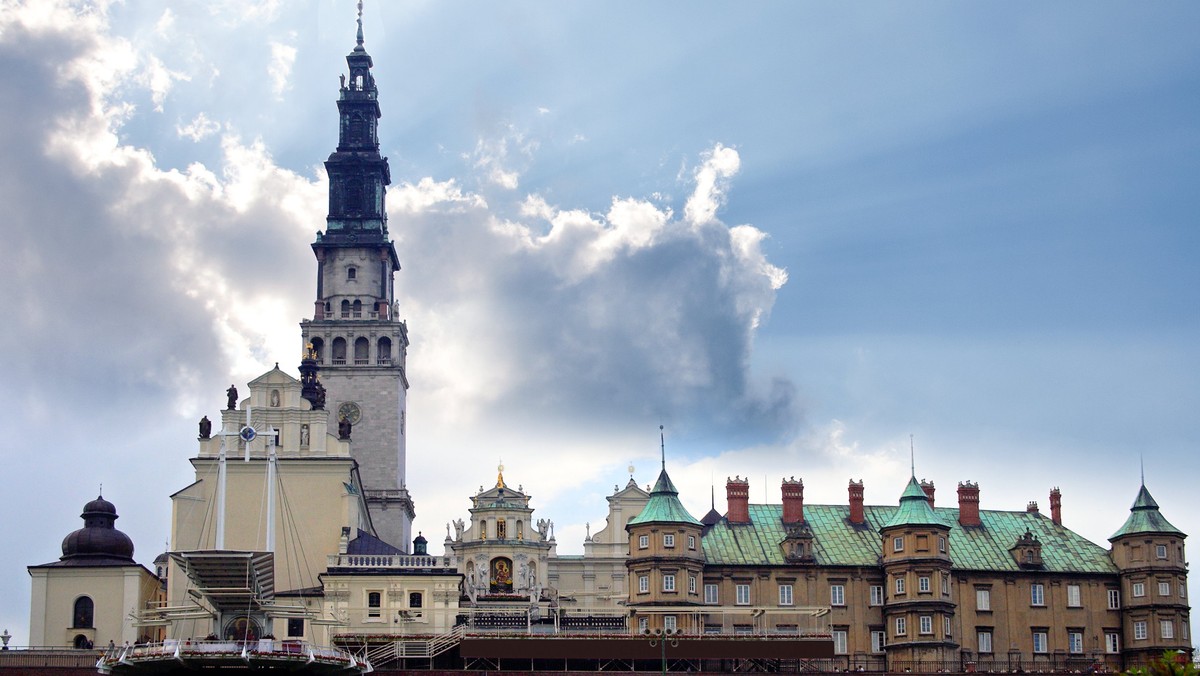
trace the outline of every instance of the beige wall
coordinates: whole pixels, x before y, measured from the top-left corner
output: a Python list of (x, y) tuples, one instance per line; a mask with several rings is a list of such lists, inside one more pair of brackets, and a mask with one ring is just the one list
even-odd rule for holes
[[(425, 634), (444, 634), (453, 628), (458, 611), (459, 587), (462, 576), (456, 573), (433, 575), (415, 573), (384, 575), (357, 575), (338, 573), (330, 573), (323, 576), (325, 596), (323, 618), (336, 619), (337, 624), (325, 624), (314, 629), (314, 639), (328, 644), (333, 634), (389, 634), (402, 635)], [(377, 610), (369, 607), (368, 598), (371, 592), (380, 593), (380, 606)], [(421, 607), (417, 608), (410, 604), (412, 593), (421, 594)]]
[[(73, 646), (76, 635), (84, 635), (98, 648), (106, 646), (110, 640), (116, 644), (133, 643), (148, 630), (136, 628), (128, 617), (131, 612), (145, 609), (159, 598), (160, 583), (157, 578), (143, 567), (131, 565), (110, 567), (78, 567), (72, 566), (33, 568), (29, 571), (32, 578), (30, 644), (37, 646)], [(93, 628), (73, 628), (73, 612), (76, 599), (85, 595), (92, 599), (94, 606)]]

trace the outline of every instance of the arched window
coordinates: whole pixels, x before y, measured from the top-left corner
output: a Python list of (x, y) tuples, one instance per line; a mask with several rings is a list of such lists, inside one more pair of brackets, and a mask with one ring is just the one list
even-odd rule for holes
[(386, 336), (379, 338), (377, 346), (377, 363), (380, 365), (390, 365), (392, 361), (391, 351), (392, 347), (390, 338)]
[(92, 643), (83, 633), (75, 636), (73, 643), (76, 649), (89, 649), (93, 647)]
[(321, 338), (314, 337), (311, 342), (318, 364), (324, 363), (324, 344)]
[(351, 266), (347, 268), (347, 280), (355, 280), (357, 275), (357, 270), (355, 266)]
[(381, 602), (382, 596), (381, 592), (376, 591), (372, 591), (367, 593), (367, 601), (368, 617), (377, 618), (381, 616)]
[(348, 318), (350, 314), (350, 304), (349, 300), (343, 299), (341, 302), (341, 318)]
[(369, 340), (365, 337), (360, 336), (355, 341), (354, 347), (355, 361), (355, 365), (365, 365), (369, 363)]
[(344, 365), (346, 362), (346, 350), (347, 348), (345, 339), (341, 337), (337, 337), (333, 339), (332, 348), (332, 365)]
[(92, 599), (87, 596), (81, 596), (74, 602), (73, 617), (73, 628), (93, 628), (94, 624), (94, 604)]
[(352, 308), (352, 316), (355, 318), (361, 318), (362, 314), (362, 301), (357, 299), (353, 301)]

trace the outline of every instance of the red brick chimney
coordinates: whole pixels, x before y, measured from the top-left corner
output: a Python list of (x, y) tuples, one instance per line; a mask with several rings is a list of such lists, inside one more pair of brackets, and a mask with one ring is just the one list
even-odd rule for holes
[(851, 523), (857, 524), (861, 524), (865, 523), (864, 504), (864, 487), (862, 479), (857, 482), (850, 478), (848, 490), (849, 494), (850, 518)]
[(1059, 487), (1054, 487), (1051, 491), (1049, 496), (1051, 511), (1051, 517), (1053, 524), (1061, 526), (1062, 524), (1061, 505), (1061, 493)]
[(1037, 501), (1029, 501), (1027, 505), (1027, 513), (1035, 514), (1039, 514), (1039, 509)]
[(750, 520), (748, 508), (749, 494), (749, 488), (748, 479), (743, 479), (739, 477), (733, 478), (728, 478), (726, 487), (727, 491), (727, 509), (726, 518), (729, 523), (748, 524)]
[(934, 508), (934, 501), (935, 487), (934, 482), (921, 479), (920, 485), (928, 499), (929, 507)]
[(981, 521), (979, 515), (979, 484), (968, 481), (958, 483), (959, 519), (959, 524), (963, 526), (981, 526)]
[(781, 486), (783, 507), (783, 513), (782, 520), (784, 524), (794, 524), (804, 522), (803, 497), (803, 481), (794, 478), (784, 479)]

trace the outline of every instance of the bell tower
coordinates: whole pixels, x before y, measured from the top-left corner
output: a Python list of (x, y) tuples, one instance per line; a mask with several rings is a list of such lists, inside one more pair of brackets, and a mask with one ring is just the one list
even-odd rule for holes
[(407, 552), (415, 510), (405, 484), (406, 392), (406, 353), (409, 343), (406, 324), (397, 317), (393, 277), (400, 267), (395, 247), (389, 237), (385, 200), (390, 174), (387, 158), (380, 156), (377, 123), (381, 115), (376, 84), (371, 72), (373, 62), (363, 45), (362, 2), (358, 3), (357, 44), (346, 58), (349, 74), (340, 76), (338, 145), (325, 163), (329, 181), (329, 198), (325, 232), (318, 232), (312, 247), (318, 264), (313, 319), (301, 321), (303, 344), (311, 345), (327, 395), (330, 429), (350, 438), (352, 455), (358, 463), (372, 523), (379, 538)]

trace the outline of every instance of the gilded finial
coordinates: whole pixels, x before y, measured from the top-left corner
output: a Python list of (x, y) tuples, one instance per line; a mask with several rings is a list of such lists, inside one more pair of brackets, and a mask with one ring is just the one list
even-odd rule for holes
[(506, 487), (503, 477), (504, 466), (502, 462), (497, 466), (498, 474), (496, 488), (502, 488)]

